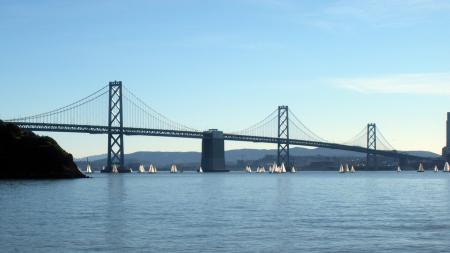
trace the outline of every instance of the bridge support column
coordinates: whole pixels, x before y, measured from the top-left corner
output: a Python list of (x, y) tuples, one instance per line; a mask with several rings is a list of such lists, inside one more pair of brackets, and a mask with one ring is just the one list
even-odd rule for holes
[(210, 130), (203, 133), (202, 144), (202, 154), (201, 165), (204, 172), (228, 172), (225, 167), (225, 158), (224, 143), (224, 139), (223, 132), (219, 131), (215, 129)]
[[(278, 166), (281, 166), (282, 162), (288, 168), (290, 168), (290, 164), (289, 143), (289, 113), (288, 106), (279, 106), (278, 109), (278, 139), (277, 160)], [(286, 140), (285, 142), (283, 141)]]
[(108, 119), (108, 146), (107, 163), (107, 167), (101, 172), (111, 173), (114, 167), (117, 167), (118, 172), (123, 173), (130, 172), (130, 170), (125, 169), (124, 164), (124, 153), (123, 130), (123, 118), (122, 87), (122, 82), (120, 81), (109, 82), (109, 96)]
[(376, 124), (372, 123), (369, 123), (367, 127), (367, 147), (368, 153), (367, 151), (366, 166), (367, 168), (376, 169), (378, 168), (377, 158), (376, 154), (371, 153), (370, 150), (377, 150), (377, 147)]

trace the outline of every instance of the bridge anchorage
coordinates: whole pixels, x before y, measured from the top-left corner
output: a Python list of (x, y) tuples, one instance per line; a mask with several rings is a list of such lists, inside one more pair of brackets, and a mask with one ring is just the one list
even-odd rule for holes
[[(290, 149), (291, 145), (352, 151), (367, 154), (367, 166), (377, 166), (377, 156), (384, 156), (398, 158), (403, 164), (407, 160), (427, 160), (425, 158), (396, 151), (384, 137), (375, 124), (370, 124), (365, 127), (350, 141), (343, 144), (330, 142), (320, 137), (305, 126), (302, 122), (288, 106), (280, 106), (261, 121), (243, 130), (227, 133), (214, 129), (206, 131), (200, 131), (176, 122), (169, 119), (152, 108), (126, 88), (121, 81), (114, 81), (84, 98), (68, 105), (44, 113), (7, 120), (22, 128), (35, 131), (99, 134), (104, 134), (108, 135), (107, 154), (107, 164), (102, 172), (131, 172), (125, 168), (124, 136), (150, 136), (184, 138), (202, 139), (202, 154), (201, 165), (205, 172), (218, 172), (227, 171), (225, 167), (224, 141), (233, 141), (277, 144), (277, 154), (276, 161), (280, 167), (283, 162), (287, 168), (294, 165), (293, 161), (290, 157)], [(450, 136), (447, 145), (450, 146)], [(105, 113), (108, 106), (108, 114)]]

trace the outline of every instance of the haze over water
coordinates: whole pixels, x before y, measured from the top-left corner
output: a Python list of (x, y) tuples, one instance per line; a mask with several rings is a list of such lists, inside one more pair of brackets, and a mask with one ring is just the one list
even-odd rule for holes
[(304, 172), (280, 175), (231, 173), (223, 174), (197, 174), (185, 172), (181, 174), (159, 173), (155, 175), (124, 174), (118, 175), (93, 174), (93, 179), (45, 181), (0, 181), (0, 244), (3, 252), (78, 252), (82, 251), (141, 252), (384, 252), (444, 252), (450, 248), (449, 232), (450, 228), (450, 173), (384, 172), (361, 172), (343, 175), (336, 172)]

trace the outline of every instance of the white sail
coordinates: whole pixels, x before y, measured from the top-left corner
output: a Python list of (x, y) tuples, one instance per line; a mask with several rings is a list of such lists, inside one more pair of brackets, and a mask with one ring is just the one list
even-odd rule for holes
[(198, 171), (198, 173), (203, 173), (203, 170), (201, 166)]
[(88, 164), (86, 169), (86, 173), (92, 173), (92, 170), (90, 164)]
[(281, 168), (281, 173), (286, 173), (286, 169), (284, 163), (282, 163)]
[(170, 173), (177, 173), (178, 172), (177, 167), (175, 164), (173, 164), (170, 169)]
[(419, 164), (418, 172), (424, 172), (424, 167), (422, 163)]
[(145, 171), (144, 165), (141, 164), (139, 167), (139, 173), (144, 173)]
[(246, 166), (244, 170), (245, 172), (249, 173), (253, 172), (252, 171), (250, 166)]
[(402, 171), (400, 166), (398, 166), (397, 171), (397, 172), (401, 172)]
[(116, 165), (113, 165), (112, 169), (112, 173), (118, 173), (118, 169)]
[(296, 173), (296, 170), (294, 166), (291, 168), (291, 173)]
[(278, 171), (278, 167), (276, 163), (274, 162), (272, 166), (272, 173), (280, 173)]
[(435, 172), (439, 172), (438, 166), (436, 165), (435, 164), (434, 171)]
[(344, 173), (345, 172), (344, 169), (343, 165), (341, 164), (339, 168), (339, 173)]
[(443, 171), (446, 172), (450, 172), (450, 165), (447, 161), (444, 166), (444, 167)]
[(350, 171), (349, 168), (348, 164), (345, 164), (344, 169), (345, 172), (349, 172)]
[(148, 172), (153, 174), (157, 172), (156, 167), (155, 167), (151, 164), (149, 168)]

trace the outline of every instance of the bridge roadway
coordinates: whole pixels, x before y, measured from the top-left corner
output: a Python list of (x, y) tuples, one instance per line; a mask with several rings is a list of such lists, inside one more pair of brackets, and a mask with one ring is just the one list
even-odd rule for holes
[[(224, 133), (224, 140), (249, 142), (262, 143), (271, 143), (275, 144), (280, 143), (286, 143), (289, 141), (289, 145), (316, 147), (341, 150), (373, 154), (389, 157), (413, 160), (427, 160), (431, 158), (422, 157), (399, 152), (395, 150), (389, 151), (368, 149), (364, 147), (347, 145), (332, 143), (293, 139), (283, 139), (272, 137), (255, 136), (231, 134)], [(60, 132), (80, 133), (99, 134), (109, 134), (109, 126), (82, 125), (64, 124), (35, 123), (21, 122), (10, 122), (15, 124), (21, 128), (33, 131)], [(123, 134), (130, 136), (154, 136), (169, 137), (188, 138), (203, 139), (203, 132), (195, 131), (170, 130), (139, 128), (123, 127)], [(111, 127), (111, 133), (118, 134), (120, 133), (120, 127)]]

